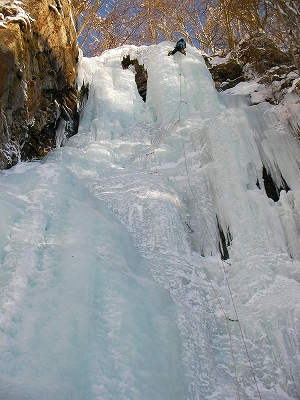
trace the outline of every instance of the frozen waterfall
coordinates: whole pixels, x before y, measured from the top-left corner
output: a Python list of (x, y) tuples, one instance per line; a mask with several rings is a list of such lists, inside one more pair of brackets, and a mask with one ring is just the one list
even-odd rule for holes
[[(178, 53), (171, 57), (166, 56), (174, 43), (165, 42), (151, 47), (126, 46), (105, 52), (99, 57), (81, 60), (78, 73), (78, 84), (89, 83), (89, 97), (82, 112), (79, 133), (67, 141), (66, 145), (51, 152), (42, 162), (20, 163), (10, 170), (0, 172), (0, 264), (0, 400), (205, 400), (254, 399), (275, 400), (300, 398), (300, 171), (300, 148), (298, 142), (280, 120), (276, 107), (265, 103), (250, 106), (246, 96), (217, 93), (203, 58), (197, 50), (188, 46), (186, 58)], [(126, 55), (144, 65), (148, 75), (146, 103), (139, 97), (133, 69), (122, 69), (121, 62)], [(270, 198), (267, 182), (273, 191), (278, 198)]]

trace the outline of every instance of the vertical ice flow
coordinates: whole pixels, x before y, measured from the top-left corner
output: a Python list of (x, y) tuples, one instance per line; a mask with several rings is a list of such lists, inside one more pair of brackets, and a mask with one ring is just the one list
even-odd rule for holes
[[(166, 56), (173, 43), (165, 42), (147, 47), (126, 46), (105, 52), (101, 56), (80, 61), (78, 83), (89, 83), (89, 97), (81, 116), (79, 133), (68, 141), (66, 146), (53, 151), (41, 162), (19, 164), (9, 171), (1, 172), (0, 293), (0, 396), (2, 400), (41, 399), (185, 400), (263, 399), (270, 400), (295, 399), (300, 396), (300, 363), (299, 344), (300, 324), (299, 245), (300, 215), (299, 144), (282, 124), (275, 108), (266, 103), (249, 107), (246, 98), (217, 94), (203, 59), (196, 49), (188, 47), (186, 55)], [(121, 57), (129, 55), (145, 65), (148, 75), (147, 99), (145, 104), (138, 93), (132, 70), (122, 70)], [(285, 188), (275, 200), (268, 197), (266, 174), (274, 188)]]

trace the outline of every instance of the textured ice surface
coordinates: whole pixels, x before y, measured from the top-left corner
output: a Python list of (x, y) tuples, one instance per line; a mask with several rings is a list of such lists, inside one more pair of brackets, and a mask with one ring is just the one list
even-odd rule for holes
[[(166, 41), (156, 46), (144, 47), (126, 46), (103, 53), (100, 57), (81, 60), (77, 81), (90, 84), (89, 98), (81, 116), (79, 133), (68, 141), (66, 146), (51, 152), (42, 163), (21, 164), (0, 174), (0, 258), (1, 262), (0, 289), (0, 396), (2, 400), (49, 399), (136, 400), (257, 399), (276, 400), (300, 398), (299, 336), (300, 332), (300, 248), (299, 244), (300, 214), (299, 144), (281, 122), (276, 108), (265, 103), (250, 106), (246, 97), (217, 93), (203, 59), (197, 50), (188, 46), (186, 58), (178, 53), (171, 58), (166, 55), (174, 44)], [(143, 102), (137, 91), (133, 71), (121, 69), (121, 59), (128, 54), (146, 66), (148, 77), (147, 102)], [(275, 202), (267, 196), (263, 178), (263, 165), (277, 187), (283, 187), (284, 181), (291, 191), (281, 191), (279, 200)], [(225, 262), (220, 259), (220, 229), (224, 234), (229, 258)]]

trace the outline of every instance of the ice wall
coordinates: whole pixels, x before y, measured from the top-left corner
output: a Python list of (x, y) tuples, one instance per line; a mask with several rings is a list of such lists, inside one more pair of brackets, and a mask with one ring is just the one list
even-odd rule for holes
[[(264, 399), (268, 400), (297, 399), (300, 394), (299, 341), (300, 321), (299, 248), (300, 215), (299, 194), (299, 144), (281, 122), (275, 108), (266, 103), (250, 107), (245, 96), (218, 95), (202, 57), (197, 50), (188, 46), (187, 55), (166, 56), (175, 43), (165, 42), (156, 46), (144, 47), (126, 46), (103, 53), (100, 57), (81, 60), (77, 81), (90, 84), (89, 98), (82, 113), (79, 133), (68, 141), (67, 145), (50, 153), (42, 163), (24, 164), (1, 174), (1, 250), (0, 303), (1, 307), (0, 392), (4, 400), (30, 399), (187, 399)], [(148, 70), (148, 86), (146, 103), (139, 97), (132, 70), (122, 70), (121, 59), (129, 54)], [(278, 201), (268, 198), (264, 172), (269, 176), (275, 188), (289, 187), (289, 192), (282, 190)]]
[(103, 398), (107, 399), (126, 398), (184, 398), (184, 383), (181, 371), (180, 349), (176, 323), (176, 311), (168, 293), (147, 275), (147, 263), (138, 254), (131, 241), (130, 237), (105, 206), (95, 199), (73, 174), (64, 166), (51, 163), (39, 164), (21, 164), (12, 170), (1, 174), (2, 193), (1, 200), (2, 231), (1, 240), (1, 330), (0, 391), (2, 400), (27, 399), (64, 399)]

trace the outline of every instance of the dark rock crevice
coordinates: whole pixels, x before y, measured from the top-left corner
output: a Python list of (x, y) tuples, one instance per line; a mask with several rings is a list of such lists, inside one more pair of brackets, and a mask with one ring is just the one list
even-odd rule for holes
[(287, 192), (290, 190), (289, 186), (288, 185), (282, 176), (281, 177), (281, 185), (279, 186), (276, 184), (271, 175), (267, 170), (265, 166), (263, 166), (262, 174), (265, 190), (268, 197), (270, 198), (275, 202), (279, 201), (280, 192), (283, 190)]
[(232, 236), (230, 232), (229, 228), (228, 228), (226, 233), (224, 233), (223, 229), (219, 221), (218, 216), (216, 216), (217, 225), (219, 233), (219, 250), (221, 255), (221, 259), (224, 260), (225, 260), (229, 259), (229, 255), (228, 248), (230, 245), (232, 241)]
[(127, 57), (124, 56), (122, 62), (121, 62), (123, 69), (128, 69), (131, 65), (134, 67), (135, 71), (135, 80), (137, 87), (138, 91), (144, 102), (146, 101), (147, 87), (147, 72), (144, 67), (144, 66), (139, 64), (137, 59), (135, 59), (131, 60), (129, 55), (125, 56)]
[(60, 91), (53, 90), (47, 91), (43, 94), (48, 101), (41, 105), (41, 107), (35, 112), (36, 119), (36, 123), (28, 127), (26, 139), (23, 144), (21, 142), (21, 159), (27, 161), (38, 158), (44, 157), (51, 149), (55, 148), (57, 144), (56, 137), (56, 132), (62, 120), (65, 121), (65, 130), (64, 135), (65, 139), (70, 137), (77, 133), (79, 122), (79, 114), (77, 110), (77, 91), (73, 88), (67, 88)]

